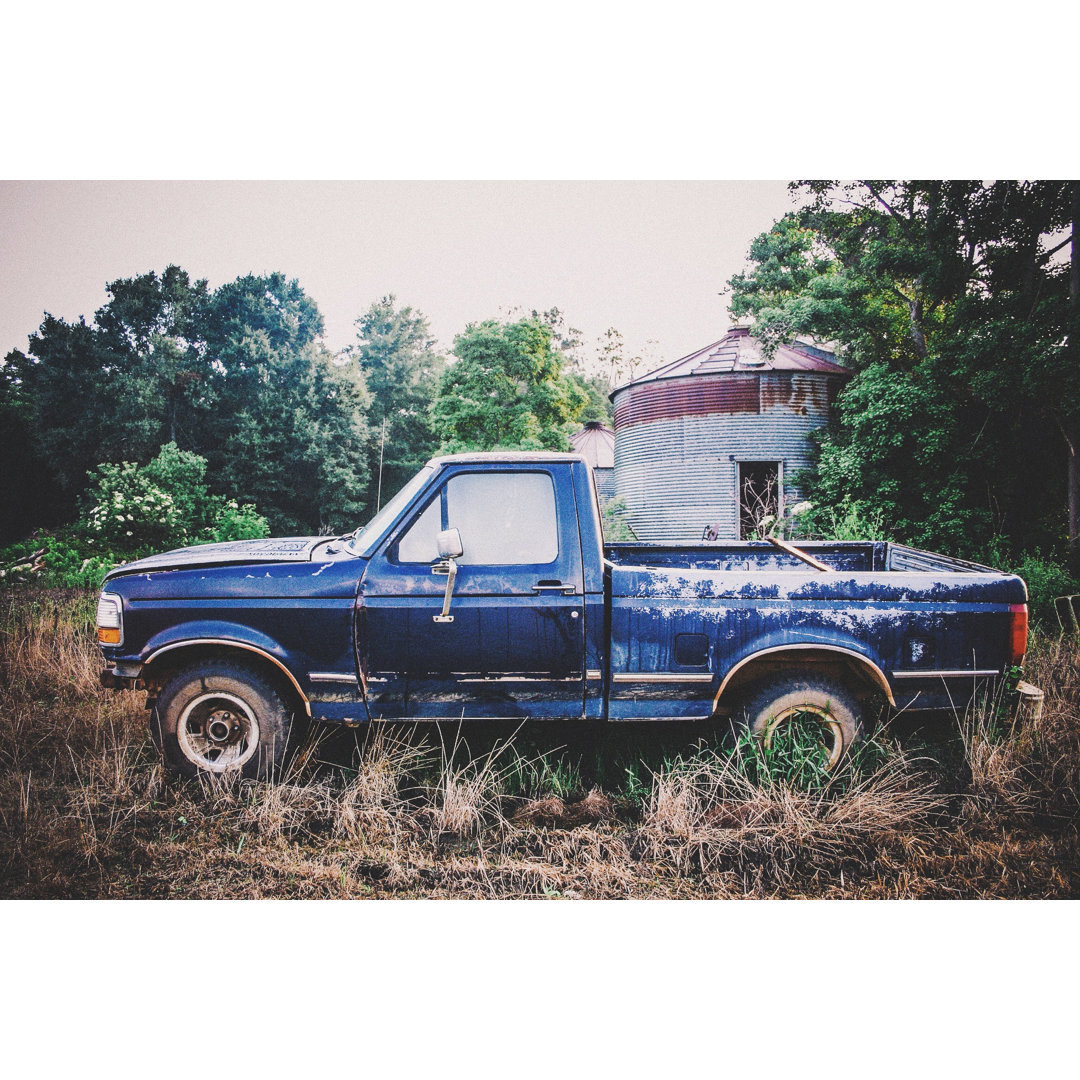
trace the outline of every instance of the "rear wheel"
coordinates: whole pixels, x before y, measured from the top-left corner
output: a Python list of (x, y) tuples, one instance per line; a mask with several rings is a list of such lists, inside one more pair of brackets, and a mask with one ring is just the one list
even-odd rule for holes
[(151, 732), (168, 765), (185, 776), (237, 774), (247, 778), (270, 778), (283, 762), (293, 724), (293, 710), (286, 696), (261, 672), (226, 661), (206, 661), (179, 670), (161, 688), (151, 716)]
[(768, 758), (789, 760), (794, 767), (802, 763), (826, 772), (834, 770), (852, 747), (864, 738), (864, 728), (861, 705), (845, 686), (829, 678), (812, 675), (790, 675), (778, 677), (760, 685), (747, 697), (737, 716), (754, 737)]

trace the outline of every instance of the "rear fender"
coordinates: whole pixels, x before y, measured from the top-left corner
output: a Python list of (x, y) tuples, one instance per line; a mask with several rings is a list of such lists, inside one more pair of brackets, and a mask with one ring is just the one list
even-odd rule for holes
[(844, 646), (813, 643), (793, 643), (768, 646), (756, 649), (741, 659), (730, 668), (722, 680), (714, 699), (714, 709), (734, 698), (742, 688), (775, 670), (787, 670), (811, 666), (816, 670), (833, 668), (847, 682), (870, 693), (877, 691), (883, 693), (892, 706), (896, 704), (892, 690), (883, 671), (874, 661), (858, 650)]

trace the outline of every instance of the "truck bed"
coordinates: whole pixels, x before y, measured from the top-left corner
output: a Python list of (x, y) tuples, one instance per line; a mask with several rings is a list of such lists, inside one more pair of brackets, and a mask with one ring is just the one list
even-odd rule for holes
[[(765, 541), (694, 546), (621, 543), (607, 546), (604, 553), (609, 562), (618, 566), (638, 566), (671, 569), (713, 570), (743, 572), (793, 570), (805, 573), (808, 568), (802, 561)], [(987, 567), (885, 541), (841, 541), (797, 542), (800, 549), (837, 571), (858, 572), (971, 573), (996, 573)]]
[(605, 552), (611, 638), (612, 716), (660, 715), (661, 704), (642, 691), (652, 681), (700, 680), (696, 705), (683, 686), (672, 694), (672, 715), (705, 715), (731, 673), (754, 657), (794, 648), (821, 655), (841, 654), (872, 667), (896, 708), (937, 709), (970, 698), (974, 681), (996, 677), (1008, 666), (1014, 613), (1027, 601), (1023, 580), (974, 564), (890, 542), (799, 543), (798, 547), (831, 568), (832, 573), (819, 570), (764, 541), (700, 546), (611, 545)]

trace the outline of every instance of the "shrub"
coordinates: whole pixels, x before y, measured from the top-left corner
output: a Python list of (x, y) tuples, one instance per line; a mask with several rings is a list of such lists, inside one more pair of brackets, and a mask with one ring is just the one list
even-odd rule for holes
[(157, 456), (144, 467), (131, 462), (102, 464), (89, 474), (90, 485), (84, 498), (80, 524), (85, 537), (93, 546), (126, 553), (169, 548), (210, 541), (262, 538), (269, 534), (267, 522), (251, 504), (239, 505), (236, 501), (209, 494), (205, 481), (207, 461), (195, 453), (180, 450), (174, 442), (162, 446)]
[(794, 508), (790, 536), (800, 539), (845, 541), (889, 539), (882, 509), (863, 501), (854, 501), (846, 498), (838, 505), (815, 505), (803, 503)]
[(68, 588), (97, 587), (106, 574), (118, 560), (110, 554), (88, 553), (83, 542), (69, 533), (62, 533), (57, 535), (35, 535), (29, 539), (0, 550), (0, 581), (4, 584), (24, 584), (34, 581), (51, 588)]
[(1010, 570), (1024, 579), (1028, 586), (1029, 606), (1033, 621), (1045, 629), (1053, 630), (1058, 628), (1053, 601), (1058, 596), (1080, 593), (1080, 585), (1062, 565), (1038, 552), (1024, 552)]
[(62, 536), (46, 536), (43, 541), (47, 550), (43, 557), (44, 567), (43, 582), (50, 587), (71, 588), (89, 586), (97, 587), (118, 560), (109, 555), (87, 555), (79, 544), (70, 538)]
[(88, 474), (90, 483), (82, 502), (79, 523), (53, 535), (36, 535), (0, 551), (0, 581), (12, 584), (36, 581), (48, 587), (97, 587), (112, 566), (150, 552), (199, 543), (263, 538), (269, 534), (268, 521), (252, 506), (209, 493), (205, 480), (207, 461), (197, 454), (179, 450), (173, 442), (162, 447), (158, 455), (144, 467), (131, 462), (102, 464)]
[(217, 542), (250, 539), (261, 539), (269, 534), (267, 519), (257, 512), (255, 506), (251, 504), (240, 505), (234, 500), (226, 500), (222, 505), (210, 530), (210, 539)]
[(629, 541), (634, 541), (638, 539), (630, 525), (627, 519), (628, 510), (624, 497), (605, 499), (601, 495), (602, 513), (602, 525), (604, 542), (608, 544)]
[(174, 497), (155, 483), (144, 469), (133, 463), (126, 462), (121, 464), (103, 463), (92, 473), (80, 521), (89, 542), (110, 549), (136, 550), (145, 547), (177, 546), (187, 541), (187, 523), (182, 520), (181, 512)]

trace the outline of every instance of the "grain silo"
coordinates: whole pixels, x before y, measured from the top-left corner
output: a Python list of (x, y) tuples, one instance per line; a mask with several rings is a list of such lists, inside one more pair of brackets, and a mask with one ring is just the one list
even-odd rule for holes
[(706, 530), (710, 539), (752, 538), (755, 524), (767, 513), (781, 512), (799, 498), (795, 474), (811, 465), (809, 434), (827, 422), (832, 402), (852, 372), (830, 359), (831, 354), (809, 345), (778, 346), (768, 357), (746, 327), (736, 326), (716, 342), (615, 389), (615, 493), (625, 501), (627, 518), (639, 540), (665, 543), (700, 542)]
[(584, 428), (569, 437), (573, 451), (582, 454), (593, 471), (598, 492), (603, 502), (614, 498), (614, 431), (599, 421), (589, 421)]

